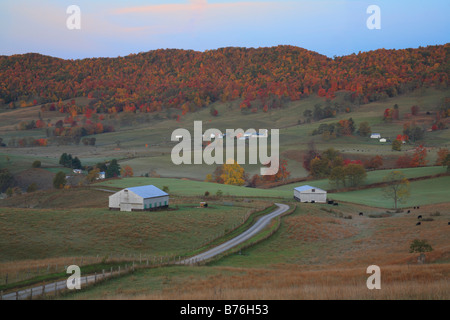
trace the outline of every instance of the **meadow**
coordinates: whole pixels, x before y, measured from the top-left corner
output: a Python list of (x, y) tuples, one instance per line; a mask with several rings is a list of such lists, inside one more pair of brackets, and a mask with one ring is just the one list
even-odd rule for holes
[[(450, 177), (448, 176), (438, 178), (416, 181), (410, 183), (410, 196), (405, 201), (405, 203), (399, 203), (398, 208), (409, 208), (422, 205), (448, 202), (449, 194)], [(335, 200), (364, 204), (371, 206), (385, 208), (392, 208), (394, 207), (392, 199), (388, 199), (383, 196), (381, 188), (373, 188), (356, 191), (330, 194), (328, 197)]]
[[(448, 238), (447, 234), (448, 204), (425, 206), (418, 211), (428, 218), (433, 210), (439, 210), (442, 214), (433, 216), (434, 220), (425, 222), (419, 229), (415, 226), (416, 216), (402, 213), (382, 218), (372, 218), (368, 215), (382, 214), (382, 210), (361, 205), (348, 204), (330, 211), (327, 205), (305, 204), (296, 208), (294, 213), (283, 218), (279, 230), (271, 237), (253, 246), (202, 266), (195, 267), (177, 266), (140, 270), (121, 279), (115, 279), (73, 294), (68, 294), (64, 299), (184, 299), (188, 300), (205, 299), (392, 299), (448, 299), (450, 295), (448, 276), (450, 261)], [(427, 254), (427, 265), (418, 265), (416, 261), (418, 254), (409, 253), (409, 244), (414, 238), (427, 239), (433, 247), (433, 251)], [(382, 274), (382, 290), (368, 290), (366, 286), (367, 275), (366, 268), (373, 264), (380, 266)], [(338, 214), (351, 215), (353, 219), (344, 219)], [(366, 214), (362, 217), (358, 215), (361, 210)]]
[[(425, 128), (434, 120), (433, 115), (424, 115), (428, 111), (433, 112), (442, 104), (447, 92), (433, 89), (426, 89), (359, 106), (351, 106), (351, 113), (338, 113), (336, 117), (307, 123), (303, 113), (306, 109), (313, 110), (316, 103), (324, 107), (327, 102), (324, 98), (313, 96), (299, 101), (289, 102), (281, 109), (244, 114), (239, 110), (239, 101), (231, 102), (214, 102), (210, 107), (218, 110), (219, 115), (215, 117), (211, 116), (209, 108), (186, 114), (178, 122), (163, 113), (157, 115), (146, 115), (147, 121), (143, 123), (137, 120), (144, 115), (137, 114), (132, 117), (132, 125), (118, 125), (115, 132), (104, 133), (91, 136), (96, 138), (96, 146), (68, 145), (21, 148), (4, 148), (0, 154), (0, 165), (16, 172), (26, 169), (33, 160), (41, 160), (44, 167), (57, 167), (60, 155), (64, 152), (78, 156), (83, 164), (92, 165), (98, 162), (117, 158), (122, 165), (132, 166), (135, 176), (148, 174), (158, 177), (183, 177), (198, 180), (204, 180), (206, 176), (214, 171), (215, 166), (201, 165), (173, 165), (170, 154), (175, 142), (170, 141), (173, 130), (183, 127), (192, 133), (194, 121), (202, 121), (203, 129), (216, 128), (224, 132), (228, 129), (280, 129), (280, 153), (282, 158), (288, 160), (288, 168), (293, 178), (306, 177), (307, 173), (302, 166), (301, 156), (307, 147), (309, 141), (314, 141), (319, 151), (332, 147), (338, 150), (347, 158), (369, 157), (380, 154), (390, 163), (400, 155), (413, 149), (415, 144), (404, 145), (402, 152), (392, 151), (389, 143), (382, 144), (375, 139), (356, 136), (324, 140), (321, 135), (311, 136), (312, 131), (324, 123), (328, 124), (352, 117), (357, 129), (361, 122), (368, 121), (373, 132), (378, 132), (385, 138), (395, 138), (402, 130), (402, 123), (415, 121)], [(0, 135), (6, 144), (11, 137), (21, 138), (32, 136), (36, 138), (46, 138), (45, 129), (38, 129), (18, 131), (13, 128), (22, 119), (38, 119), (39, 106), (23, 109), (3, 112), (0, 118)], [(449, 129), (432, 132), (427, 132), (423, 141), (429, 149), (428, 164), (434, 164), (438, 147), (449, 147)], [(400, 121), (386, 122), (381, 119), (385, 108), (390, 108), (398, 103), (400, 112)], [(419, 103), (421, 116), (416, 119), (410, 116), (410, 107)], [(45, 112), (43, 119), (51, 119), (52, 123), (61, 117), (60, 112)], [(245, 171), (251, 175), (259, 172), (261, 165), (244, 165)], [(333, 103), (350, 104), (344, 98), (343, 93), (338, 93)], [(83, 103), (83, 98), (77, 98), (75, 103)], [(12, 116), (20, 110), (21, 117)], [(287, 157), (291, 153), (297, 153), (296, 157)], [(117, 115), (117, 119), (131, 115)], [(5, 160), (8, 155), (11, 161)]]
[[(427, 89), (360, 106), (352, 106), (352, 112), (339, 114), (334, 118), (306, 124), (303, 112), (317, 104), (326, 104), (325, 98), (314, 97), (289, 103), (281, 110), (243, 114), (239, 109), (239, 101), (228, 103), (217, 102), (212, 105), (220, 114), (212, 118), (209, 108), (187, 114), (178, 122), (163, 114), (158, 118), (151, 116), (146, 123), (133, 122), (131, 126), (118, 126), (115, 132), (96, 135), (96, 146), (73, 145), (24, 148), (1, 148), (0, 165), (16, 175), (30, 168), (33, 160), (40, 160), (44, 170), (53, 174), (60, 170), (70, 173), (57, 163), (63, 151), (79, 157), (83, 164), (93, 165), (98, 162), (117, 158), (122, 166), (131, 165), (135, 177), (109, 180), (93, 184), (90, 188), (75, 188), (67, 190), (44, 190), (0, 200), (0, 280), (7, 273), (24, 272), (31, 267), (53, 264), (65, 265), (83, 257), (85, 262), (93, 264), (114, 255), (176, 256), (190, 253), (233, 229), (254, 209), (263, 209), (274, 202), (293, 204), (293, 188), (307, 183), (329, 191), (332, 187), (326, 179), (291, 184), (269, 189), (248, 188), (204, 182), (206, 175), (214, 172), (215, 166), (199, 165), (174, 165), (169, 156), (174, 143), (170, 141), (172, 130), (182, 127), (191, 131), (195, 120), (203, 121), (203, 129), (216, 128), (224, 131), (228, 128), (280, 129), (280, 155), (287, 159), (292, 178), (303, 178), (309, 174), (302, 167), (301, 157), (310, 141), (314, 140), (319, 151), (332, 147), (338, 150), (347, 158), (370, 157), (379, 154), (390, 163), (405, 152), (413, 150), (414, 144), (404, 145), (402, 152), (391, 151), (391, 144), (382, 144), (373, 139), (356, 136), (325, 140), (320, 136), (312, 136), (311, 132), (323, 123), (332, 123), (352, 117), (357, 127), (361, 121), (368, 121), (374, 132), (380, 132), (383, 137), (394, 137), (402, 131), (401, 122), (386, 123), (381, 119), (384, 110), (398, 103), (402, 120), (414, 121), (409, 114), (411, 105), (420, 104), (421, 110), (420, 124), (426, 127), (432, 118), (423, 114), (427, 111), (435, 111), (447, 93), (439, 90)], [(391, 212), (393, 201), (382, 197), (380, 187), (349, 192), (330, 193), (328, 197), (340, 202), (338, 207), (322, 204), (298, 204), (294, 213), (283, 218), (276, 233), (258, 244), (199, 267), (175, 266), (139, 270), (132, 274), (111, 280), (64, 297), (68, 299), (367, 299), (444, 299), (450, 298), (449, 287), (448, 189), (450, 176), (411, 182), (411, 195), (401, 208), (422, 207), (412, 214)], [(107, 209), (108, 193), (97, 189), (115, 190), (149, 184), (169, 188), (172, 210), (151, 212), (114, 212)], [(17, 132), (14, 127), (22, 119), (37, 119), (39, 106), (2, 113), (0, 117), (0, 137), (7, 139), (14, 137), (46, 137), (43, 128)], [(427, 132), (424, 141), (429, 149), (428, 159), (430, 165), (434, 164), (438, 147), (449, 147), (450, 130)], [(366, 266), (376, 264), (382, 266), (384, 290), (377, 293), (366, 289)], [(427, 254), (428, 264), (416, 265), (417, 255), (409, 253), (409, 244), (415, 238), (428, 239), (434, 250)], [(400, 169), (409, 179), (444, 173), (445, 167), (431, 167)], [(390, 170), (369, 171), (364, 185), (380, 182)], [(243, 165), (248, 174), (258, 173), (260, 165)], [(417, 213), (431, 219), (416, 228)], [(44, 118), (61, 119), (61, 114), (45, 113)], [(198, 208), (199, 202), (205, 200), (211, 205), (207, 209)], [(339, 96), (335, 102), (344, 102)], [(219, 189), (223, 195), (216, 198)]]

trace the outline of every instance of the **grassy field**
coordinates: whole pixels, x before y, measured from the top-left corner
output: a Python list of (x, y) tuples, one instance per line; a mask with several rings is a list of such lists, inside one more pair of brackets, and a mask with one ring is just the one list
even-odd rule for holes
[[(318, 103), (325, 105), (325, 99), (314, 97), (290, 103), (281, 110), (242, 114), (237, 103), (214, 103), (220, 116), (211, 117), (209, 107), (182, 117), (180, 122), (166, 118), (163, 112), (159, 120), (150, 115), (148, 123), (117, 127), (115, 132), (97, 135), (96, 146), (73, 145), (26, 148), (2, 148), (0, 155), (0, 168), (9, 168), (15, 175), (28, 170), (34, 160), (41, 160), (43, 168), (52, 174), (60, 170), (58, 159), (63, 152), (78, 156), (84, 164), (92, 165), (100, 161), (117, 158), (122, 166), (130, 164), (136, 177), (103, 181), (88, 188), (75, 188), (68, 190), (44, 190), (0, 200), (0, 280), (7, 273), (24, 272), (29, 268), (57, 264), (61, 266), (83, 257), (87, 263), (99, 263), (98, 259), (112, 255), (133, 255), (156, 256), (182, 255), (192, 251), (233, 228), (254, 208), (265, 208), (271, 202), (293, 203), (293, 187), (309, 184), (328, 190), (332, 188), (326, 179), (268, 189), (258, 189), (203, 182), (207, 174), (212, 173), (216, 166), (198, 165), (175, 166), (169, 157), (174, 143), (169, 141), (173, 129), (183, 127), (193, 132), (193, 121), (203, 120), (203, 130), (214, 127), (224, 131), (228, 128), (280, 129), (280, 152), (283, 158), (288, 158), (288, 168), (293, 178), (308, 176), (300, 160), (310, 140), (314, 140), (318, 149), (336, 148), (347, 158), (370, 157), (379, 154), (392, 163), (400, 155), (413, 149), (414, 145), (404, 145), (402, 152), (393, 152), (390, 145), (357, 136), (325, 140), (320, 136), (311, 136), (311, 132), (322, 123), (332, 123), (352, 117), (357, 128), (362, 121), (369, 121), (373, 132), (380, 132), (383, 137), (393, 137), (402, 131), (402, 122), (385, 123), (382, 119), (383, 110), (398, 103), (401, 120), (412, 121), (408, 114), (412, 105), (418, 104), (422, 114), (417, 123), (426, 129), (433, 116), (428, 117), (423, 113), (436, 110), (448, 92), (428, 89), (353, 108), (351, 113), (338, 114), (336, 118), (305, 124), (303, 112)], [(449, 210), (448, 189), (450, 181), (448, 177), (411, 182), (411, 196), (402, 207), (421, 206), (411, 214), (386, 212), (393, 206), (392, 200), (383, 198), (379, 188), (329, 194), (329, 198), (340, 201), (338, 207), (321, 204), (300, 204), (292, 215), (284, 217), (278, 230), (274, 235), (258, 244), (205, 266), (195, 267), (177, 266), (140, 270), (130, 275), (114, 279), (65, 297), (71, 299), (358, 299), (449, 299), (450, 252), (448, 233)], [(96, 189), (116, 189), (147, 184), (169, 188), (172, 210), (152, 212), (112, 212), (107, 209), (107, 193)], [(13, 128), (22, 119), (37, 119), (38, 107), (0, 113), (0, 136), (6, 141), (13, 137), (45, 137), (44, 130), (17, 131)], [(428, 161), (433, 165), (438, 147), (449, 147), (450, 130), (426, 132), (425, 144), (429, 148)], [(417, 255), (409, 253), (409, 244), (414, 238), (427, 239), (433, 247), (433, 251), (427, 254), (427, 265), (416, 265)], [(382, 267), (383, 290), (378, 292), (366, 290), (366, 267), (372, 264)], [(401, 169), (409, 179), (442, 173), (443, 167)], [(369, 171), (365, 184), (379, 183), (389, 170)], [(211, 195), (208, 209), (196, 208), (207, 190)], [(247, 173), (257, 173), (261, 165), (243, 165)], [(420, 226), (415, 225), (418, 213), (429, 219)], [(44, 114), (44, 119), (60, 119), (61, 113)], [(223, 194), (222, 199), (213, 197), (220, 190)], [(138, 177), (146, 173), (152, 174), (152, 178)]]
[[(399, 203), (398, 207), (402, 208), (431, 204), (443, 203), (449, 201), (449, 194), (450, 176), (412, 182), (410, 184), (410, 196), (405, 203)], [(394, 204), (392, 199), (386, 199), (382, 194), (381, 188), (372, 188), (363, 190), (331, 194), (327, 197), (336, 200), (362, 204), (384, 208), (393, 208)]]
[[(365, 206), (348, 204), (329, 212), (330, 205), (305, 204), (283, 219), (280, 229), (270, 238), (237, 254), (230, 255), (207, 266), (195, 267), (182, 266), (143, 270), (120, 279), (116, 279), (65, 297), (71, 299), (287, 299), (448, 299), (450, 295), (448, 277), (450, 273), (450, 258), (447, 231), (448, 204), (421, 207), (419, 211), (425, 217), (431, 217), (430, 213), (439, 210), (441, 215), (433, 216), (433, 221), (425, 221), (420, 228), (415, 226), (416, 216), (402, 213), (381, 218), (368, 217), (383, 211)], [(433, 251), (427, 254), (427, 265), (416, 265), (417, 254), (409, 254), (409, 244), (414, 238), (427, 239), (433, 247)], [(382, 290), (368, 290), (366, 286), (366, 267), (373, 264), (380, 266), (382, 274)], [(346, 216), (351, 215), (352, 219), (340, 218), (338, 212)], [(359, 211), (365, 211), (365, 216), (357, 216)]]
[[(441, 166), (435, 166), (431, 167), (419, 167), (415, 168), (395, 169), (395, 170), (403, 173), (407, 179), (431, 176), (444, 173), (446, 172), (446, 168)], [(304, 185), (313, 185), (324, 190), (328, 190), (335, 189), (335, 187), (329, 183), (329, 179), (319, 179), (313, 181), (293, 183), (294, 184), (288, 184), (272, 188), (271, 190), (275, 190), (292, 191), (293, 188)], [(379, 170), (371, 171), (367, 172), (367, 176), (362, 185), (368, 185), (382, 182), (384, 177), (390, 172), (394, 170), (394, 169), (389, 169), (385, 170)]]
[[(333, 188), (329, 183), (328, 179), (318, 180), (285, 185), (269, 189), (262, 189), (241, 187), (204, 182), (179, 179), (161, 178), (151, 178), (133, 177), (106, 181), (96, 184), (100, 186), (122, 188), (133, 186), (152, 184), (160, 188), (164, 186), (168, 186), (171, 194), (178, 195), (201, 196), (208, 190), (212, 196), (220, 189), (225, 196), (254, 197), (266, 197), (277, 198), (281, 201), (290, 201), (293, 196), (293, 188), (302, 185), (311, 185), (328, 190)], [(411, 182), (411, 195), (407, 202), (398, 206), (401, 207), (410, 207), (418, 205), (447, 202), (448, 200), (448, 186), (450, 182), (450, 177), (441, 177), (427, 180)], [(380, 187), (356, 191), (335, 193), (328, 194), (329, 199), (365, 204), (376, 207), (389, 208), (393, 207), (392, 200), (383, 198)], [(441, 167), (424, 167), (418, 168), (399, 169), (408, 178), (415, 178), (439, 174), (445, 172), (445, 168)], [(369, 172), (365, 184), (369, 184), (381, 182), (384, 176), (392, 170), (378, 170)]]
[(198, 196), (203, 196), (207, 190), (211, 195), (215, 195), (219, 189), (221, 190), (224, 196), (255, 197), (265, 198), (263, 197), (284, 198), (289, 199), (293, 197), (292, 190), (275, 190), (267, 189), (267, 190), (252, 188), (197, 181), (169, 178), (159, 178), (131, 177), (133, 178), (115, 179), (94, 184), (97, 186), (124, 188), (134, 186), (148, 185), (152, 184), (159, 188), (163, 188), (163, 186), (169, 186), (169, 193), (175, 195)]
[[(219, 116), (212, 118), (207, 107), (194, 113), (189, 113), (182, 117), (180, 122), (168, 118), (163, 111), (157, 118), (154, 114), (144, 115), (150, 119), (145, 123), (134, 122), (131, 126), (116, 126), (116, 132), (95, 135), (97, 140), (95, 148), (81, 145), (56, 146), (25, 148), (5, 148), (0, 156), (0, 166), (9, 168), (16, 172), (28, 168), (35, 159), (41, 160), (45, 166), (56, 166), (60, 156), (63, 152), (78, 156), (84, 164), (92, 165), (98, 162), (114, 158), (120, 159), (120, 164), (132, 166), (136, 176), (152, 173), (164, 177), (183, 177), (204, 180), (206, 175), (214, 171), (215, 166), (199, 165), (174, 165), (169, 156), (175, 143), (170, 141), (171, 133), (177, 128), (187, 128), (192, 134), (194, 121), (203, 121), (203, 129), (216, 128), (224, 132), (227, 128), (258, 129), (280, 129), (280, 154), (295, 151), (301, 155), (305, 151), (310, 140), (314, 140), (319, 150), (333, 147), (349, 158), (367, 157), (379, 154), (391, 161), (403, 153), (392, 151), (390, 144), (382, 144), (373, 139), (356, 136), (352, 137), (342, 137), (327, 141), (320, 136), (311, 136), (311, 132), (322, 123), (335, 123), (339, 120), (352, 117), (357, 128), (362, 121), (369, 121), (373, 132), (379, 132), (384, 137), (394, 137), (402, 131), (402, 121), (415, 121), (426, 128), (434, 120), (433, 115), (425, 116), (424, 112), (436, 110), (448, 93), (444, 91), (428, 89), (352, 108), (352, 112), (339, 114), (334, 118), (306, 124), (302, 113), (307, 109), (313, 110), (316, 103), (325, 106), (326, 101), (318, 97), (311, 97), (298, 101), (290, 102), (281, 110), (243, 114), (239, 108), (239, 102), (228, 103), (216, 102), (212, 106), (219, 111)], [(13, 128), (21, 119), (38, 119), (38, 106), (29, 108), (5, 112), (0, 115), (0, 135), (6, 144), (11, 137), (19, 138), (24, 137), (45, 138), (45, 129), (18, 131)], [(427, 132), (423, 142), (431, 148), (428, 157), (430, 164), (435, 163), (437, 147), (449, 146), (450, 136), (449, 129), (433, 132)], [(386, 123), (382, 120), (383, 110), (398, 103), (400, 110), (400, 122)], [(307, 175), (301, 164), (301, 159), (288, 159), (288, 169), (293, 177), (303, 177)], [(416, 119), (409, 118), (410, 107), (415, 104), (419, 104), (422, 115)], [(258, 172), (260, 165), (245, 165), (245, 169), (250, 175)], [(61, 118), (61, 114), (49, 112), (42, 116), (53, 121)], [(340, 95), (333, 102), (347, 104)], [(414, 145), (405, 145), (403, 151), (411, 150)], [(10, 161), (5, 160), (6, 155), (10, 157)], [(136, 118), (145, 116), (138, 114)], [(298, 125), (299, 120), (303, 123)]]

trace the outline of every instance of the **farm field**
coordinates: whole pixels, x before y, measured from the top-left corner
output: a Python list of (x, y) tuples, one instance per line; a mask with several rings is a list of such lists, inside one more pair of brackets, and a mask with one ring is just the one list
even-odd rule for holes
[[(298, 206), (296, 211), (283, 219), (279, 230), (271, 237), (256, 245), (204, 266), (196, 267), (177, 266), (137, 271), (133, 274), (120, 279), (116, 279), (74, 294), (68, 294), (65, 299), (230, 299), (442, 299), (450, 298), (448, 278), (450, 274), (450, 248), (448, 243), (447, 222), (449, 218), (448, 204), (425, 206), (411, 214), (402, 213), (377, 216), (386, 211), (361, 205), (347, 204), (336, 209), (327, 205), (305, 204)], [(417, 254), (409, 254), (409, 244), (414, 238), (427, 239), (433, 247), (433, 252), (427, 253), (428, 265), (416, 264)], [(382, 274), (382, 290), (367, 290), (366, 283), (367, 278), (366, 267), (372, 264), (380, 266)], [(426, 221), (419, 227), (415, 226), (417, 212), (428, 218), (433, 216), (433, 221)], [(345, 217), (351, 215), (353, 219), (344, 219), (339, 213)], [(436, 211), (440, 212), (440, 216), (432, 215)], [(364, 210), (364, 216), (357, 215)]]
[[(212, 117), (207, 108), (185, 115), (180, 122), (162, 116), (157, 119), (147, 115), (148, 120), (143, 124), (133, 120), (132, 125), (118, 126), (114, 132), (92, 135), (96, 140), (96, 146), (70, 145), (16, 148), (2, 148), (0, 155), (0, 164), (14, 173), (27, 169), (34, 160), (41, 160), (44, 167), (58, 167), (58, 159), (63, 152), (78, 156), (84, 165), (90, 165), (115, 158), (122, 164), (132, 166), (135, 176), (147, 174), (163, 177), (182, 177), (204, 181), (206, 175), (214, 172), (215, 166), (201, 165), (173, 165), (170, 155), (175, 142), (170, 141), (171, 133), (178, 128), (185, 128), (192, 133), (194, 121), (203, 121), (203, 129), (216, 128), (224, 132), (227, 128), (258, 129), (280, 129), (280, 156), (288, 161), (288, 168), (292, 178), (306, 177), (307, 173), (302, 166), (302, 155), (309, 141), (314, 141), (319, 151), (332, 147), (341, 152), (346, 158), (355, 159), (370, 157), (378, 154), (386, 158), (386, 163), (392, 162), (399, 156), (414, 149), (414, 144), (404, 145), (401, 152), (392, 151), (389, 143), (384, 144), (375, 139), (365, 138), (356, 135), (351, 137), (340, 137), (330, 140), (324, 140), (320, 135), (314, 136), (310, 134), (323, 123), (335, 123), (340, 120), (352, 117), (357, 128), (362, 121), (368, 121), (372, 128), (372, 132), (378, 132), (384, 137), (394, 137), (401, 132), (402, 121), (415, 121), (409, 114), (411, 105), (420, 101), (422, 114), (439, 106), (447, 95), (446, 91), (426, 89), (376, 102), (369, 103), (353, 109), (351, 113), (341, 113), (332, 118), (306, 124), (303, 112), (308, 109), (313, 110), (316, 104), (325, 105), (326, 99), (314, 96), (298, 101), (287, 103), (283, 110), (245, 114), (240, 111), (238, 101), (228, 103), (216, 102), (211, 105), (220, 112), (218, 117)], [(26, 137), (45, 138), (45, 129), (15, 130), (12, 124), (17, 124), (21, 119), (14, 117), (8, 118), (3, 116), (14, 111), (2, 112), (0, 119), (0, 135), (6, 144), (12, 137), (17, 139)], [(433, 165), (438, 147), (448, 147), (450, 139), (449, 130), (441, 130), (433, 132), (427, 132), (424, 140), (429, 150), (427, 159)], [(382, 119), (384, 110), (393, 106), (398, 103), (400, 110), (400, 122), (385, 123)], [(37, 118), (39, 107), (30, 107), (19, 111), (26, 114), (26, 119)], [(61, 118), (60, 112), (47, 112), (42, 116), (53, 121)], [(258, 173), (260, 165), (243, 165), (248, 174)], [(425, 126), (432, 120), (432, 116), (421, 115), (417, 121)], [(336, 103), (345, 103), (340, 93), (337, 93)], [(77, 98), (76, 103), (83, 103), (83, 98)], [(144, 115), (135, 114), (135, 120)]]
[(152, 184), (160, 188), (164, 186), (168, 186), (171, 194), (177, 195), (196, 196), (203, 196), (207, 190), (211, 195), (215, 195), (220, 189), (224, 195), (227, 196), (252, 197), (258, 197), (285, 198), (291, 199), (293, 196), (292, 190), (281, 190), (261, 189), (228, 185), (209, 182), (196, 181), (170, 178), (158, 178), (136, 177), (130, 177), (132, 178), (127, 178), (112, 180), (96, 183), (95, 186), (122, 188)]
[[(403, 168), (397, 169), (392, 169), (369, 171), (367, 172), (367, 176), (362, 185), (368, 185), (382, 182), (384, 177), (391, 171), (399, 171), (404, 174), (407, 179), (431, 176), (439, 174), (443, 174), (446, 172), (446, 168), (441, 166), (431, 166), (429, 167)], [(315, 186), (324, 190), (328, 190), (335, 189), (335, 187), (329, 184), (329, 179), (318, 179), (318, 180), (294, 183), (275, 187), (270, 190), (276, 190), (291, 191), (294, 187), (311, 184)]]
[(247, 207), (218, 205), (212, 204), (206, 209), (200, 209), (191, 204), (179, 204), (177, 210), (156, 212), (112, 212), (107, 209), (93, 208), (63, 209), (24, 209), (0, 208), (1, 229), (0, 244), (2, 248), (0, 255), (0, 261), (4, 262), (28, 259), (40, 260), (45, 258), (91, 256), (101, 256), (131, 254), (156, 256), (179, 255), (202, 245), (209, 239), (223, 233), (242, 221), (251, 208)]
[[(400, 203), (398, 205), (399, 208), (406, 208), (428, 204), (428, 205), (449, 202), (449, 193), (450, 177), (446, 175), (445, 177), (416, 181), (410, 183), (410, 196), (404, 204)], [(387, 199), (382, 195), (381, 188), (368, 189), (355, 191), (329, 194), (329, 198), (336, 200), (362, 204), (384, 208), (393, 208), (393, 199)]]

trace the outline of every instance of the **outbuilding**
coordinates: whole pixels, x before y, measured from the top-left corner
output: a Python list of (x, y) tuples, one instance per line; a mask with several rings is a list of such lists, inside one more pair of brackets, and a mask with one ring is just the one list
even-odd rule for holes
[(311, 202), (326, 203), (327, 199), (327, 192), (324, 190), (312, 186), (306, 185), (294, 188), (294, 199), (300, 202)]
[(152, 210), (169, 207), (169, 196), (167, 193), (152, 185), (145, 185), (147, 186), (130, 187), (117, 192), (109, 197), (109, 210), (132, 211), (137, 211)]

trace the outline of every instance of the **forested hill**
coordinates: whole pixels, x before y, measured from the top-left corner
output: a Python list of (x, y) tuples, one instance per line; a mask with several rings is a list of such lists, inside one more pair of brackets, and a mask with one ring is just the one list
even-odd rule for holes
[(345, 90), (353, 92), (352, 97), (363, 103), (403, 93), (422, 86), (433, 86), (446, 89), (449, 82), (449, 56), (450, 44), (413, 49), (391, 50), (382, 49), (339, 57), (332, 59), (314, 52), (292, 46), (281, 46), (255, 49), (231, 47), (203, 52), (170, 49), (153, 51), (115, 58), (95, 58), (79, 60), (66, 60), (35, 54), (0, 56), (0, 105), (18, 107), (21, 101), (34, 100), (34, 103), (48, 103), (83, 96), (93, 99), (89, 106), (98, 112), (142, 111), (149, 112), (171, 107), (180, 108), (185, 112), (193, 111), (217, 100), (228, 101), (242, 99), (241, 108), (249, 108), (254, 100), (262, 101), (265, 108), (271, 108), (276, 99), (297, 100), (313, 94), (333, 98), (336, 91)]

